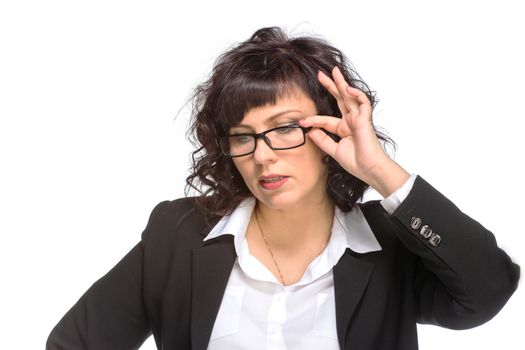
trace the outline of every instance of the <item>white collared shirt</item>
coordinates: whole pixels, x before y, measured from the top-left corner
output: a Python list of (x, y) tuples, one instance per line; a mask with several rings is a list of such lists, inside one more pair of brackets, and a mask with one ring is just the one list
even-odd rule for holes
[[(255, 203), (255, 197), (243, 200), (230, 215), (224, 217), (217, 223), (204, 240), (208, 240), (226, 234), (233, 235), (237, 258), (232, 269), (213, 329), (208, 347), (209, 350), (249, 349), (253, 350), (302, 349), (340, 349), (336, 328), (334, 287), (332, 270), (347, 248), (359, 253), (379, 251), (381, 247), (358, 206), (346, 213), (335, 207), (331, 238), (323, 252), (310, 263), (301, 279), (292, 285), (283, 286), (276, 278), (258, 259), (251, 255), (245, 235)], [(381, 202), (387, 212), (392, 213), (408, 194), (412, 187), (416, 176), (412, 175), (402, 187)]]

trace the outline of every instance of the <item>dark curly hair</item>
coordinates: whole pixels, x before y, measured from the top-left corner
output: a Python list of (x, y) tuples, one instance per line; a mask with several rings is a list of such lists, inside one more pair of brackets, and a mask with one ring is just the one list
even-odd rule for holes
[[(230, 128), (241, 122), (245, 114), (252, 108), (275, 103), (281, 97), (291, 94), (298, 89), (315, 102), (318, 114), (342, 117), (336, 100), (319, 82), (317, 76), (319, 70), (330, 76), (333, 68), (337, 65), (348, 83), (364, 92), (374, 108), (377, 102), (375, 95), (350, 64), (342, 52), (329, 44), (326, 40), (313, 36), (289, 38), (280, 27), (266, 27), (258, 30), (246, 41), (241, 43), (220, 55), (215, 62), (211, 75), (208, 80), (196, 87), (192, 96), (192, 114), (191, 125), (187, 135), (192, 143), (197, 148), (192, 154), (191, 174), (186, 178), (185, 193), (187, 197), (191, 188), (197, 190), (200, 195), (192, 197), (198, 208), (206, 214), (214, 216), (221, 216), (230, 214), (242, 200), (252, 195), (230, 157), (223, 155), (217, 143), (217, 138), (228, 134)], [(369, 185), (345, 171), (332, 157), (326, 156), (325, 161), (328, 167), (327, 192), (330, 199), (343, 211), (349, 211), (362, 197)], [(395, 143), (389, 137), (375, 129), (379, 139), (395, 147)], [(340, 137), (332, 134), (333, 138), (338, 141)]]

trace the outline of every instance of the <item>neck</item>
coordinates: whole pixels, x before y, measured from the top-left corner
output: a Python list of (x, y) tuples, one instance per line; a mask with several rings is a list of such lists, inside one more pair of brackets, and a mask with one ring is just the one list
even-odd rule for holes
[(321, 202), (311, 203), (284, 210), (276, 210), (268, 207), (258, 201), (254, 209), (257, 218), (266, 238), (270, 243), (273, 249), (279, 250), (301, 249), (308, 246), (315, 247), (325, 244), (331, 234), (331, 230), (333, 223), (334, 205), (326, 195)]

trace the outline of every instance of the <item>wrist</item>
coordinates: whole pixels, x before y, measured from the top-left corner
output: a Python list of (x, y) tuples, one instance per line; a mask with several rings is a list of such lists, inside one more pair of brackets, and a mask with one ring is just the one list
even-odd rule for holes
[(389, 157), (385, 161), (378, 164), (369, 176), (369, 181), (366, 181), (370, 186), (385, 198), (389, 196), (398, 189), (410, 178), (410, 174), (398, 164)]

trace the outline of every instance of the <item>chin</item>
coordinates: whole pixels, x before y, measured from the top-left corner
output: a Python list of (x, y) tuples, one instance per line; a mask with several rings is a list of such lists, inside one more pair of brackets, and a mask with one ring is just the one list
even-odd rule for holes
[(298, 204), (299, 202), (295, 196), (289, 192), (274, 193), (268, 194), (262, 193), (259, 191), (256, 196), (255, 196), (257, 200), (261, 202), (268, 207), (275, 210), (283, 210), (294, 206)]

